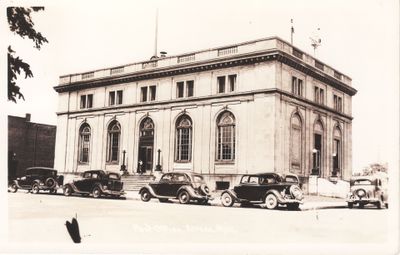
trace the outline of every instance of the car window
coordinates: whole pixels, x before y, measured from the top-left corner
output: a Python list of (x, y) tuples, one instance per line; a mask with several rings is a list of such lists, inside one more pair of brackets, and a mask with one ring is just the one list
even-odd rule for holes
[(95, 179), (100, 179), (100, 177), (98, 173), (92, 173), (92, 178)]
[(108, 175), (109, 179), (111, 179), (118, 180), (119, 178), (120, 177), (116, 174), (112, 173)]
[(170, 174), (166, 174), (162, 176), (161, 180), (166, 181), (170, 181), (172, 179), (172, 175)]
[(248, 183), (249, 176), (243, 176), (241, 180), (241, 183)]
[(248, 183), (254, 184), (258, 184), (259, 177), (257, 176), (250, 176)]
[(179, 182), (186, 181), (187, 179), (185, 175), (183, 174), (174, 174), (173, 177), (173, 181)]
[(84, 173), (83, 177), (86, 178), (90, 178), (91, 177), (91, 173), (89, 172), (85, 173)]
[(285, 182), (294, 183), (298, 183), (298, 181), (296, 177), (294, 176), (286, 176), (285, 178)]
[(373, 183), (369, 180), (363, 179), (359, 180), (355, 180), (354, 182), (354, 185), (370, 185)]
[(276, 181), (274, 177), (272, 176), (265, 176), (262, 182), (264, 184), (271, 184), (276, 183)]

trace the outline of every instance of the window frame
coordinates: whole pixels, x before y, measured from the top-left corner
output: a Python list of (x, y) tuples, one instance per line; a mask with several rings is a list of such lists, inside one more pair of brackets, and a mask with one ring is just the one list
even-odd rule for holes
[[(235, 116), (232, 112), (228, 111), (223, 111), (225, 112), (220, 113), (217, 119), (216, 126), (216, 162), (221, 163), (234, 163), (236, 158), (236, 120)], [(225, 158), (224, 153), (224, 144), (229, 146), (225, 146), (225, 156), (226, 154), (226, 149), (229, 149), (229, 158)], [(231, 118), (231, 123), (223, 123), (226, 118)], [(228, 140), (224, 142), (224, 140)]]
[(236, 91), (237, 89), (237, 84), (238, 74), (236, 73), (232, 73), (234, 74), (217, 75), (217, 80), (216, 84), (217, 94), (221, 94), (232, 93)]
[[(78, 147), (79, 145), (78, 156), (78, 163), (81, 164), (89, 164), (90, 162), (90, 157), (91, 145), (90, 147), (91, 141), (91, 128), (89, 124), (85, 123), (83, 124), (82, 124), (79, 130), (79, 140)], [(86, 144), (87, 146), (87, 151), (86, 153), (84, 152), (85, 146)], [(86, 155), (86, 159), (88, 160), (84, 161), (83, 159), (85, 156)], [(87, 135), (89, 137), (86, 139)], [(89, 130), (84, 130), (87, 129)]]
[[(121, 141), (121, 127), (119, 122), (118, 121), (114, 121), (109, 124), (107, 131), (107, 140), (108, 138), (107, 147), (107, 153), (106, 162), (109, 164), (118, 164), (119, 160), (119, 156)], [(115, 139), (117, 139), (117, 145), (114, 145)], [(116, 155), (116, 159), (113, 158), (114, 154)], [(115, 130), (114, 127), (118, 127)]]
[[(175, 127), (175, 159), (174, 157), (175, 162), (180, 163), (188, 163), (192, 161), (192, 154), (193, 142), (192, 144), (193, 136), (193, 123), (191, 118), (187, 114), (183, 114), (177, 119)], [(184, 134), (186, 136), (187, 144), (182, 144), (183, 138), (182, 140)], [(181, 125), (185, 120), (190, 124), (186, 126)], [(187, 155), (187, 159), (186, 156), (184, 159), (183, 155)], [(184, 146), (188, 148), (184, 150)], [(187, 132), (186, 134), (183, 132)], [(182, 152), (186, 152), (185, 154)]]

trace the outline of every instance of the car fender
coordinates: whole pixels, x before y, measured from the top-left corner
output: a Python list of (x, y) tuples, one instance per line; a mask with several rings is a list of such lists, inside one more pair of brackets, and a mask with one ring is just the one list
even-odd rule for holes
[(158, 197), (155, 193), (152, 187), (148, 184), (147, 184), (139, 190), (139, 193), (140, 195), (142, 191), (146, 189), (149, 191), (152, 196), (157, 198)]
[(19, 184), (18, 180), (15, 180), (11, 183), (15, 183), (16, 185), (19, 189), (23, 189)]
[(72, 189), (73, 193), (78, 193), (80, 192), (73, 182), (69, 182), (71, 183), (67, 183), (63, 185), (63, 190), (66, 186), (70, 186)]
[(227, 193), (231, 195), (234, 199), (234, 200), (238, 200), (238, 199), (237, 195), (235, 191), (231, 189), (226, 189), (228, 190), (224, 190), (221, 194), (221, 196), (225, 193)]
[(197, 195), (192, 187), (188, 185), (185, 185), (181, 187), (178, 190), (176, 195), (177, 195), (178, 198), (179, 193), (184, 190), (188, 192), (191, 197), (197, 197), (200, 195)]
[(267, 195), (272, 193), (273, 194), (277, 197), (279, 203), (283, 203), (284, 202), (284, 198), (283, 198), (281, 193), (276, 190), (271, 190), (267, 191), (263, 199), (265, 200), (265, 199)]

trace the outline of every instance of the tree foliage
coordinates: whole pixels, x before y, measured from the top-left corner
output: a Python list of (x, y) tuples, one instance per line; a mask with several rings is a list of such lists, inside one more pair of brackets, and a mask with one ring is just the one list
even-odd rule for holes
[[(32, 7), (28, 8), (20, 7), (7, 7), (7, 15), (10, 31), (20, 36), (25, 39), (27, 37), (35, 43), (34, 47), (40, 51), (42, 44), (49, 42), (42, 34), (34, 29), (34, 23), (31, 17), (31, 13), (40, 11), (45, 9), (43, 7)], [(12, 101), (16, 103), (17, 97), (24, 100), (24, 97), (16, 83), (18, 75), (20, 75), (21, 71), (25, 73), (25, 78), (33, 77), (33, 74), (28, 63), (24, 62), (20, 57), (16, 56), (16, 53), (12, 49), (10, 45), (8, 48), (8, 100)]]
[(387, 173), (388, 169), (386, 164), (373, 163), (363, 169), (363, 175), (373, 175), (379, 172), (382, 172)]

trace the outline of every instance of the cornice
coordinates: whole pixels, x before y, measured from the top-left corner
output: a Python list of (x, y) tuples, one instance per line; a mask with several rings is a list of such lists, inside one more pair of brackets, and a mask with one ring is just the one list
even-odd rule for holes
[(107, 77), (86, 81), (81, 81), (53, 87), (59, 93), (63, 92), (76, 91), (89, 88), (101, 87), (115, 84), (119, 84), (152, 79), (192, 73), (201, 72), (218, 69), (228, 68), (236, 66), (240, 66), (263, 62), (274, 61), (279, 61), (326, 83), (343, 92), (352, 96), (356, 94), (357, 90), (332, 77), (301, 61), (279, 50), (274, 49), (270, 51), (257, 52), (252, 54), (247, 54), (221, 59), (204, 61), (195, 63), (191, 63), (184, 65), (152, 69), (119, 76)]

